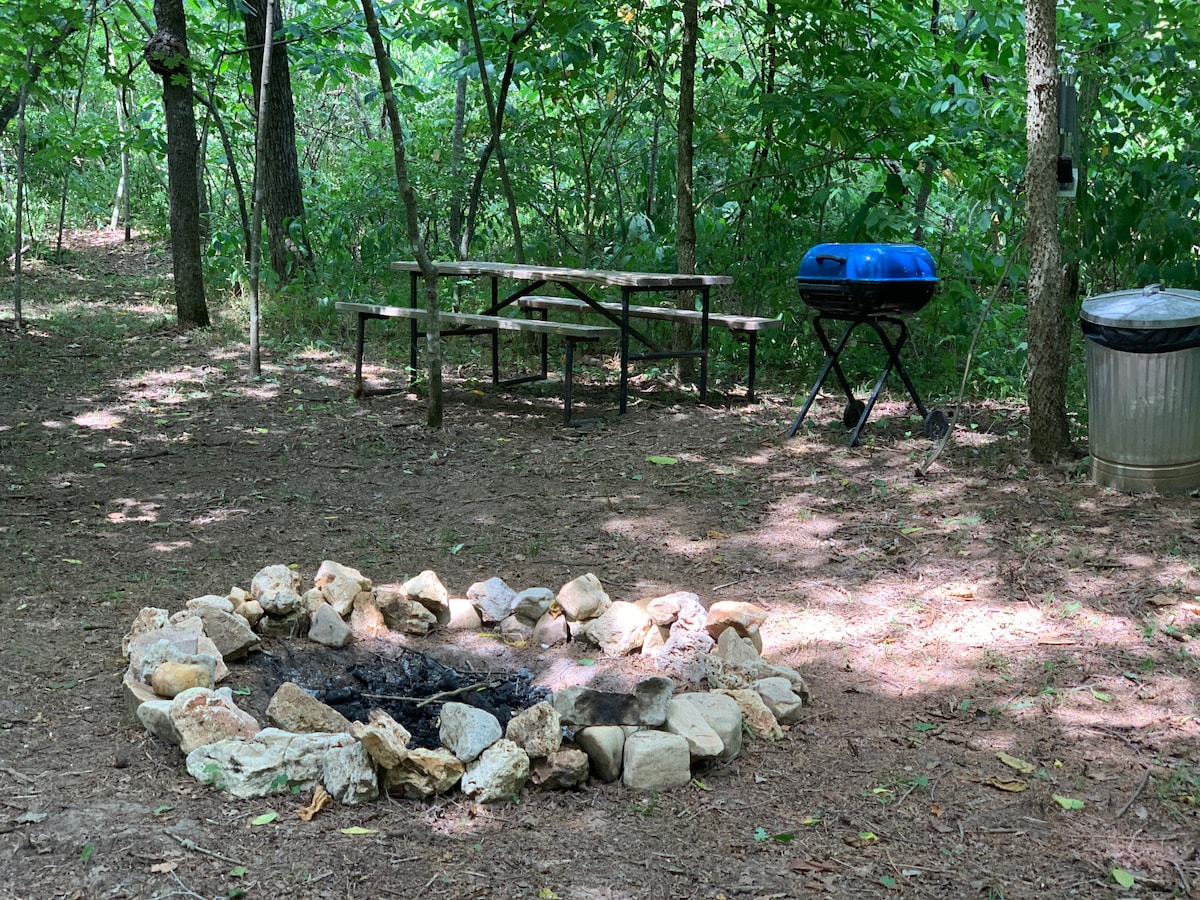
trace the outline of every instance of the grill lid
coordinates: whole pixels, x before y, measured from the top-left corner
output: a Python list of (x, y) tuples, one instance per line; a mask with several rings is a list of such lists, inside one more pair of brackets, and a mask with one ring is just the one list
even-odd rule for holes
[(936, 283), (937, 279), (934, 261), (928, 251), (918, 245), (906, 244), (824, 243), (812, 247), (801, 260), (797, 281), (821, 283), (873, 282), (878, 283)]

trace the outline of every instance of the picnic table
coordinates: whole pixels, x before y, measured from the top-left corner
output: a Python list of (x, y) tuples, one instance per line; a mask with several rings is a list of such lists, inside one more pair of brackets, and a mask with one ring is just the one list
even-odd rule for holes
[[(565, 416), (569, 423), (572, 352), (575, 342), (615, 337), (619, 347), (619, 412), (626, 412), (630, 361), (691, 358), (700, 360), (699, 391), (701, 400), (706, 399), (710, 327), (715, 324), (751, 338), (751, 400), (753, 396), (754, 338), (759, 330), (782, 324), (776, 319), (710, 315), (712, 288), (732, 284), (731, 276), (634, 272), (478, 261), (434, 263), (438, 278), (450, 279), (482, 278), (489, 280), (489, 304), (482, 314), (440, 313), (440, 318), (451, 327), (445, 334), (490, 333), (493, 343), (493, 381), (499, 385), (529, 378), (500, 382), (496, 352), (499, 331), (526, 331), (542, 335), (542, 378), (546, 376), (546, 338), (554, 333), (567, 339), (567, 364), (565, 374)], [(337, 309), (358, 313), (356, 392), (362, 395), (363, 326), (368, 319), (405, 318), (410, 320), (410, 364), (417, 371), (418, 320), (428, 315), (419, 304), (420, 267), (416, 261), (393, 261), (392, 270), (410, 275), (410, 306), (404, 307), (338, 302)], [(664, 319), (698, 325), (698, 345), (684, 349), (665, 349), (632, 323), (639, 319)], [(633, 304), (634, 296), (650, 294), (673, 294), (692, 290), (699, 299), (699, 309), (678, 309)], [(609, 324), (601, 325), (547, 321), (550, 309), (594, 313)], [(558, 298), (534, 296), (549, 284), (570, 296)], [(541, 319), (511, 317), (504, 312), (510, 309), (540, 312)], [(613, 289), (620, 293), (620, 303), (602, 301), (600, 290)], [(631, 350), (631, 341), (637, 341), (637, 351)]]

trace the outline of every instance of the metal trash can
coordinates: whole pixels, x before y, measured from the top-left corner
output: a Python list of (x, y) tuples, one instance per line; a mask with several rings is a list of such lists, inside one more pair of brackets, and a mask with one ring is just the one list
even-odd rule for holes
[(1154, 284), (1144, 288), (1101, 294), (1082, 303), (1081, 326), (1085, 336), (1091, 477), (1098, 484), (1133, 492), (1184, 492), (1200, 488), (1200, 291), (1173, 289)]

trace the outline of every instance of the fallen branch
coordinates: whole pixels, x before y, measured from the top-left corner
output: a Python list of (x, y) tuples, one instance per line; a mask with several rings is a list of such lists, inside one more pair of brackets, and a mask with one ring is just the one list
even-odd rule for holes
[(200, 846), (190, 839), (179, 836), (170, 832), (165, 833), (177, 841), (184, 849), (196, 852), (236, 865), (243, 865), (240, 861), (219, 853)]
[(424, 698), (407, 696), (362, 693), (361, 696), (369, 699), (384, 700), (394, 702), (408, 702), (415, 703), (418, 708), (422, 708), (430, 703), (439, 702), (445, 699), (478, 690), (484, 690), (498, 687), (500, 683), (495, 681), (484, 681), (437, 693)]

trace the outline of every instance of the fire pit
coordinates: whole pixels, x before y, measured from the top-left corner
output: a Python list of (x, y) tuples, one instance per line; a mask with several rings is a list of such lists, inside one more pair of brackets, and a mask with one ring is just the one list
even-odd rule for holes
[[(803, 302), (818, 313), (812, 325), (826, 354), (825, 365), (787, 436), (794, 436), (832, 370), (848, 400), (843, 413), (843, 425), (852, 429), (849, 444), (854, 447), (889, 374), (895, 369), (924, 421), (924, 434), (935, 438), (944, 435), (949, 422), (942, 410), (927, 411), (899, 356), (909, 335), (904, 321), (900, 318), (919, 311), (931, 300), (938, 283), (934, 262), (928, 252), (919, 246), (900, 244), (847, 244), (826, 243), (815, 246), (804, 255), (796, 281)], [(854, 397), (853, 389), (838, 360), (856, 330), (865, 325), (876, 335), (888, 358), (866, 403)], [(831, 342), (824, 326), (826, 322), (841, 322), (846, 325), (836, 344)]]

